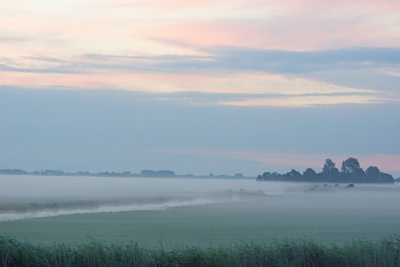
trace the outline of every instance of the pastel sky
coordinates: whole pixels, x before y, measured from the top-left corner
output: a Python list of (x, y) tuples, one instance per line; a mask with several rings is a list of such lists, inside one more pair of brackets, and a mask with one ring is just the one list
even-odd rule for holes
[(364, 169), (371, 165), (399, 177), (400, 171), (400, 0), (373, 1), (369, 0), (334, 1), (322, 0), (212, 0), (195, 1), (173, 0), (68, 0), (0, 1), (0, 168), (45, 169), (60, 169), (73, 166), (74, 170), (139, 172), (143, 169), (173, 169), (176, 173), (213, 174), (235, 174), (256, 175), (266, 171), (286, 172), (293, 168), (303, 171), (308, 166), (320, 171), (326, 158), (332, 158), (338, 166), (349, 157), (357, 157)]

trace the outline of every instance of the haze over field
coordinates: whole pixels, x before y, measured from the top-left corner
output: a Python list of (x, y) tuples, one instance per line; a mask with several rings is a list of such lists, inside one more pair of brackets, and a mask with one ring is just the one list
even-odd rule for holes
[(400, 199), (400, 184), (358, 184), (350, 189), (346, 184), (329, 184), (281, 182), (257, 182), (253, 180), (215, 179), (183, 179), (161, 178), (120, 178), (98, 177), (72, 177), (0, 175), (0, 221), (54, 216), (70, 214), (144, 210), (163, 210), (174, 207), (221, 203), (237, 203), (231, 207), (243, 207), (254, 208), (259, 206), (262, 212), (270, 212), (268, 208), (272, 203), (274, 208), (286, 212), (290, 211), (294, 206), (304, 206), (310, 209), (327, 207), (332, 210), (346, 211), (350, 209), (360, 212), (366, 210), (370, 212), (388, 209), (392, 212)]
[(86, 0), (34, 1), (21, 0), (0, 2), (0, 169), (18, 168), (30, 171), (46, 169), (72, 169), (76, 171), (131, 171), (171, 169), (180, 174), (234, 174), (240, 172), (250, 177), (268, 171), (286, 172), (294, 168), (302, 172), (308, 166), (320, 171), (326, 158), (330, 158), (339, 165), (345, 158), (356, 157), (364, 169), (371, 165), (396, 177), (400, 176), (400, 21), (400, 2), (396, 0), (370, 1), (277, 1), (273, 0), (197, 1), (114, 1)]
[[(275, 182), (257, 182), (253, 180), (128, 178), (8, 176), (0, 175), (0, 233), (15, 236), (20, 239), (49, 244), (56, 242), (84, 242), (88, 236), (109, 242), (126, 243), (132, 241), (151, 246), (159, 246), (161, 241), (168, 248), (183, 244), (193, 246), (229, 244), (241, 241), (268, 243), (275, 239), (292, 238), (307, 238), (327, 244), (333, 242), (347, 242), (361, 237), (375, 240), (392, 235), (399, 235), (400, 213), (400, 184), (358, 184), (354, 187), (347, 187), (345, 183), (337, 186), (305, 183)], [(20, 220), (34, 218), (34, 220)]]
[[(267, 196), (288, 195), (303, 193), (306, 188), (292, 183), (279, 183), (259, 184), (252, 180), (204, 179), (179, 179), (157, 178), (128, 178), (82, 177), (28, 176), (0, 175), (0, 221), (81, 213), (89, 213), (109, 211), (154, 210), (162, 210), (172, 207), (227, 202), (236, 202), (240, 200), (251, 200)], [(239, 191), (246, 188), (246, 193)]]

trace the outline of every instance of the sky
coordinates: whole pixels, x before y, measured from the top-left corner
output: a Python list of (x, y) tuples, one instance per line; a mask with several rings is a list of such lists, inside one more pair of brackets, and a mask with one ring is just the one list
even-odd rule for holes
[(400, 0), (373, 1), (369, 0), (334, 1), (322, 0), (231, 0), (195, 1), (173, 0), (68, 0), (0, 1), (0, 168), (18, 168), (27, 170), (60, 169), (78, 171), (129, 171), (137, 173), (144, 169), (162, 170), (169, 169), (179, 174), (242, 174), (252, 176), (268, 171), (286, 172), (294, 169), (302, 171), (309, 167), (321, 172), (325, 159), (331, 158), (339, 169), (343, 160), (356, 156), (364, 170), (369, 166), (377, 166), (381, 170), (400, 178)]

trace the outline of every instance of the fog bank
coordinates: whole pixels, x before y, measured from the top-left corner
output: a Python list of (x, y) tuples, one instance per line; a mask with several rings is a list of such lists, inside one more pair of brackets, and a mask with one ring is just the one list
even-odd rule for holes
[(400, 184), (391, 185), (381, 184), (357, 184), (354, 188), (350, 188), (345, 184), (322, 184), (279, 182), (258, 182), (254, 180), (198, 179), (135, 178), (77, 177), (9, 176), (3, 174), (0, 178), (0, 221), (25, 219), (84, 213), (113, 212), (144, 210), (163, 210), (174, 207), (222, 203), (250, 201), (249, 208), (261, 205), (262, 209), (267, 211), (269, 206), (273, 208), (328, 208), (334, 210), (353, 210), (384, 209), (389, 205), (393, 205), (400, 201)]

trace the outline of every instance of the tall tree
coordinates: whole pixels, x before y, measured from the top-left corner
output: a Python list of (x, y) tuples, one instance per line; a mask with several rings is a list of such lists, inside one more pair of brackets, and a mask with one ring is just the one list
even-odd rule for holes
[(325, 174), (329, 174), (331, 173), (334, 168), (335, 170), (335, 163), (330, 159), (326, 159), (324, 165), (322, 169), (322, 172)]
[(361, 170), (360, 164), (356, 158), (348, 158), (348, 159), (342, 162), (342, 166), (341, 170), (343, 173), (347, 173), (352, 174)]
[(339, 170), (335, 167), (335, 163), (330, 159), (326, 159), (323, 169), (322, 174), (323, 180), (327, 182), (337, 182), (339, 179), (340, 181), (340, 174)]
[(365, 172), (371, 182), (377, 182), (379, 180), (381, 172), (380, 171), (377, 166), (371, 166), (367, 168)]

